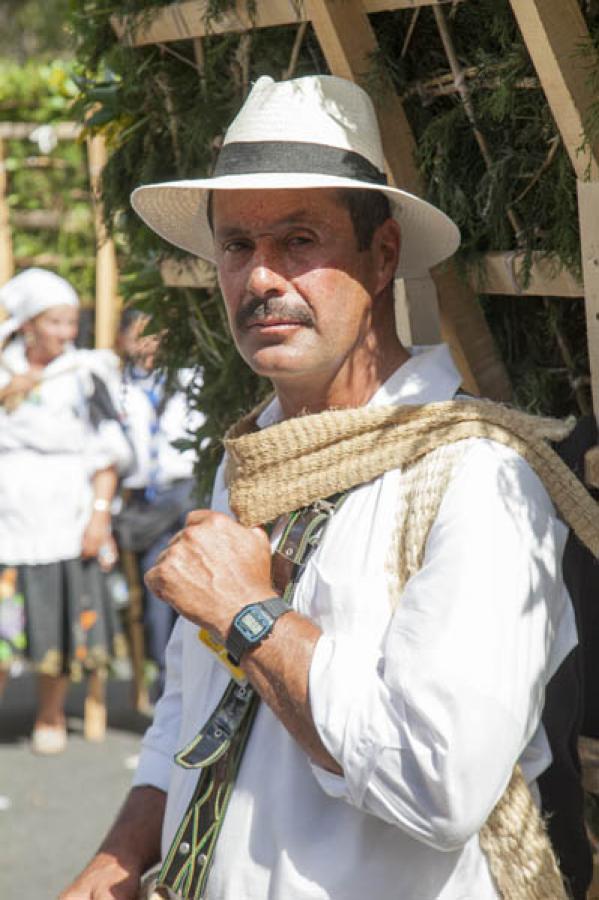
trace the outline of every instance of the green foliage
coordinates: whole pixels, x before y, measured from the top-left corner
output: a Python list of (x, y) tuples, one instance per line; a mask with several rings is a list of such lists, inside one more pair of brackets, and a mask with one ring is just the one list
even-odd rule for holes
[[(202, 365), (205, 385), (193, 399), (208, 417), (198, 439), (204, 473), (212, 467), (224, 428), (267, 390), (240, 361), (232, 346), (218, 292), (165, 289), (157, 272), (161, 258), (177, 253), (153, 234), (132, 213), (128, 198), (135, 185), (174, 178), (204, 176), (211, 171), (223, 132), (248, 91), (251, 80), (265, 73), (281, 79), (287, 72), (298, 28), (257, 29), (243, 36), (210, 34), (202, 40), (202, 59), (197, 61), (190, 40), (131, 49), (119, 43), (110, 25), (111, 15), (136, 13), (150, 19), (162, 0), (71, 0), (71, 22), (78, 44), (80, 112), (93, 110), (92, 127), (105, 134), (112, 154), (102, 182), (108, 225), (119, 241), (125, 269), (123, 289), (127, 301), (150, 310), (155, 328), (167, 329), (161, 358), (170, 371), (182, 365)], [(418, 8), (378, 14), (370, 17), (381, 48), (364, 83), (376, 99), (377, 72), (382, 67), (391, 74), (418, 142), (418, 159), (430, 198), (459, 224), (463, 237), (462, 264), (489, 250), (541, 251), (576, 272), (580, 269), (575, 178), (507, 0), (480, 0), (444, 8), (460, 66), (468, 72), (467, 82), (475, 124), (488, 150), (486, 159), (459, 93), (450, 92), (449, 65), (431, 8)], [(548, 413), (577, 412), (586, 403), (583, 382), (589, 367), (585, 353), (583, 304), (578, 302), (487, 298), (483, 305), (513, 378), (519, 404)], [(328, 71), (317, 42), (310, 27), (306, 29), (293, 75)], [(211, 0), (206, 17), (211, 21), (231, 6), (230, 0)], [(596, 0), (585, 0), (583, 8), (594, 34), (597, 27)], [(598, 58), (594, 44), (588, 51), (590, 74)], [(433, 78), (442, 78), (443, 91), (430, 84)]]
[(71, 39), (68, 27), (69, 0), (3, 0), (0, 4), (0, 58), (13, 60), (22, 65), (33, 59), (38, 63), (67, 55), (70, 49)]
[(72, 76), (72, 63), (56, 59), (48, 63), (42, 63), (30, 60), (24, 65), (0, 59), (0, 120), (51, 123), (69, 118), (69, 113), (74, 100), (78, 93), (78, 88)]
[[(59, 59), (48, 63), (30, 61), (24, 65), (6, 61), (0, 62), (0, 122), (38, 123), (39, 127), (30, 139), (7, 139), (4, 143), (4, 164), (6, 169), (14, 256), (25, 265), (31, 264), (31, 258), (48, 260), (47, 265), (69, 280), (79, 293), (84, 303), (93, 304), (95, 275), (95, 239), (87, 175), (85, 148), (81, 142), (62, 141), (53, 146), (44, 144), (44, 127), (71, 120), (73, 103), (79, 92), (73, 77), (73, 64)], [(48, 211), (57, 218), (52, 227), (25, 223), (24, 215)]]

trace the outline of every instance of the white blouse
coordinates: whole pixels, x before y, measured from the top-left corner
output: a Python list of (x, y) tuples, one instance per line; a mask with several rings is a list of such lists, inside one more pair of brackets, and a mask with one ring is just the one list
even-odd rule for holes
[[(115, 391), (118, 378), (118, 358), (109, 351), (93, 351), (70, 348), (45, 368), (43, 379), (11, 413), (0, 405), (0, 564), (39, 564), (79, 557), (83, 532), (91, 514), (92, 491), (91, 480), (96, 471), (114, 465), (121, 471), (131, 464), (131, 449), (117, 421), (105, 419), (96, 429), (89, 420), (88, 401), (94, 390), (92, 373), (101, 378), (111, 393)], [(23, 341), (17, 337), (3, 352), (0, 370), (0, 387), (7, 385), (13, 374), (24, 373), (28, 368)]]
[[(265, 704), (260, 706), (218, 842), (206, 897), (214, 900), (498, 900), (477, 834), (508, 783), (514, 764), (519, 760), (529, 784), (550, 764), (550, 751), (541, 720), (546, 683), (577, 642), (572, 606), (562, 581), (561, 560), (566, 534), (539, 479), (524, 460), (511, 450), (487, 440), (473, 440), (460, 460), (427, 541), (424, 565), (407, 585), (393, 614), (390, 568), (401, 472), (395, 469), (353, 491), (335, 515), (301, 579), (292, 605), (322, 628), (310, 668), (310, 701), (315, 725), (326, 748), (344, 769), (342, 778), (314, 766)], [(208, 718), (227, 683), (226, 672), (197, 638), (197, 626), (179, 619), (167, 651), (167, 687), (146, 736), (134, 784), (152, 784), (169, 792), (163, 832), (163, 852), (168, 848), (198, 776), (173, 764), (173, 753), (184, 745)], [(412, 357), (375, 395), (371, 404), (416, 403), (450, 399), (459, 386), (459, 376), (443, 347)], [(215, 485), (213, 507), (224, 512), (229, 508), (221, 470)], [(276, 401), (263, 416), (262, 426), (279, 417)]]

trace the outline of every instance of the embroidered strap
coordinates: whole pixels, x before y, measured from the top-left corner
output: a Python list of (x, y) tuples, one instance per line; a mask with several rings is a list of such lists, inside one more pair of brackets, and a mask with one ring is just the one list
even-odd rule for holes
[(236, 691), (245, 691), (251, 695), (244, 709), (244, 714), (234, 735), (235, 740), (222, 745), (223, 749), (205, 762), (197, 762), (192, 766), (201, 768), (196, 788), (160, 871), (155, 892), (167, 898), (174, 896), (192, 900), (200, 900), (207, 882), (216, 843), (224, 818), (238, 769), (258, 706), (258, 697), (255, 693), (232, 682)]
[[(175, 762), (185, 769), (200, 769), (197, 785), (159, 872), (154, 896), (187, 900), (201, 900), (208, 878), (218, 835), (222, 826), (236, 776), (258, 707), (260, 698), (249, 684), (241, 685), (232, 678), (214, 711), (195, 737), (175, 755)], [(345, 500), (350, 491), (345, 491), (290, 514), (273, 557), (273, 582), (288, 604), (308, 560), (317, 547), (332, 516)]]

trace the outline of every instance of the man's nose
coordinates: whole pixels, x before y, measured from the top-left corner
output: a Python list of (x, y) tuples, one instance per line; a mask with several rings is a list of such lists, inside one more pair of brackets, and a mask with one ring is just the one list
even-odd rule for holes
[(271, 245), (256, 247), (251, 263), (247, 286), (249, 292), (255, 296), (264, 297), (273, 294), (277, 295), (286, 292), (287, 284), (281, 258), (275, 247)]

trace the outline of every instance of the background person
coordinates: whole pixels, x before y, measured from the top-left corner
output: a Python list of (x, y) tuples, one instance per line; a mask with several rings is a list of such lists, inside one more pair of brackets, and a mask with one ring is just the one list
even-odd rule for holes
[(31, 746), (38, 754), (60, 752), (66, 746), (65, 701), (69, 677), (80, 678), (83, 672), (105, 671), (112, 653), (124, 654), (123, 638), (110, 605), (98, 559), (107, 567), (117, 559), (111, 531), (111, 505), (119, 473), (130, 464), (132, 455), (109, 396), (118, 384), (118, 359), (109, 351), (75, 350), (79, 310), (78, 295), (65, 280), (51, 272), (33, 267), (19, 274), (0, 289), (0, 301), (10, 315), (0, 326), (0, 343), (8, 338), (0, 356), (0, 569), (16, 569), (18, 587), (25, 600), (26, 653), (38, 675), (38, 703)]
[[(159, 343), (159, 336), (143, 334), (149, 320), (147, 315), (137, 309), (127, 309), (122, 314), (117, 341), (117, 348), (123, 360), (120, 406), (121, 421), (134, 450), (135, 463), (122, 482), (124, 493), (124, 507), (116, 519), (115, 526), (121, 548), (135, 553), (141, 577), (152, 567), (175, 533), (183, 527), (187, 513), (198, 503), (192, 497), (194, 485), (193, 472), (195, 454), (193, 450), (180, 451), (173, 444), (176, 440), (187, 439), (204, 422), (204, 416), (189, 409), (185, 389), (192, 378), (197, 383), (202, 374), (186, 368), (177, 372), (173, 383), (167, 384), (166, 375), (155, 369), (155, 359)], [(164, 686), (165, 651), (176, 616), (175, 611), (161, 601), (144, 583), (143, 594), (143, 614), (147, 656), (157, 665), (158, 673), (151, 690), (153, 699), (158, 699)]]

